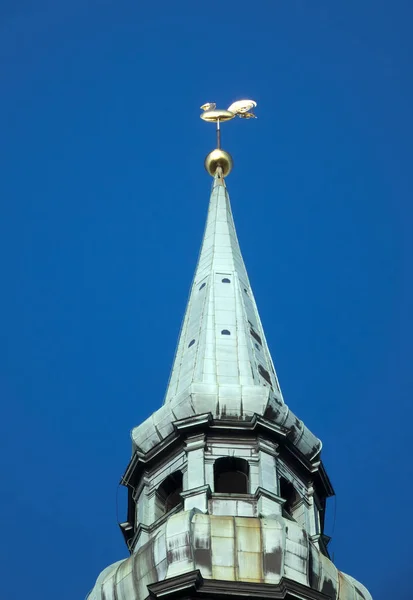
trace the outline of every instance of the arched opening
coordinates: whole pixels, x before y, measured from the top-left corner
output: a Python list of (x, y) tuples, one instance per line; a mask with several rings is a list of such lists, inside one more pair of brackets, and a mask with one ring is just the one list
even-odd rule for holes
[(183, 480), (183, 475), (181, 471), (176, 471), (168, 476), (161, 484), (157, 490), (156, 494), (157, 498), (158, 514), (158, 518), (171, 510), (177, 506), (182, 502), (180, 494), (182, 492)]
[(222, 493), (245, 494), (249, 493), (249, 465), (246, 460), (234, 457), (222, 457), (224, 458), (217, 459), (214, 464), (214, 489), (216, 493)]
[(280, 481), (280, 495), (285, 501), (283, 508), (283, 516), (294, 520), (294, 509), (297, 502), (300, 498), (298, 493), (291, 482), (281, 476)]

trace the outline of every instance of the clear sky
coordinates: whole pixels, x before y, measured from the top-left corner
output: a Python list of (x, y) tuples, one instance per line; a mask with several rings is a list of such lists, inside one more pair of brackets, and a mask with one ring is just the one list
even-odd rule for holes
[(232, 152), (236, 166), (227, 181), (240, 242), (286, 402), (324, 442), (323, 457), (338, 497), (330, 502), (327, 529), (336, 566), (367, 584), (376, 600), (410, 600), (413, 472), (411, 459), (413, 374), (412, 195), (413, 124), (412, 39), (412, 0), (275, 0), (227, 3), (108, 0), (1, 0), (0, 5), (0, 254), (0, 359), (1, 431), (0, 558), (3, 599), (82, 600), (105, 565), (128, 555), (116, 522), (125, 518), (125, 496), (117, 485), (131, 454), (129, 431), (161, 405), (204, 226), (211, 183), (202, 161), (214, 145), (213, 127), (199, 120), (199, 105), (211, 100), (223, 107), (245, 96), (258, 100), (256, 121), (234, 121), (223, 126), (223, 147)]

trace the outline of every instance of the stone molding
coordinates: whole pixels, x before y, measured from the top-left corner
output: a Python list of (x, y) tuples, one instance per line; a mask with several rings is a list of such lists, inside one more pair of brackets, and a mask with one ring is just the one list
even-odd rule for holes
[(191, 572), (148, 585), (149, 597), (155, 600), (161, 600), (165, 598), (183, 598), (187, 599), (200, 598), (210, 599), (215, 598), (222, 600), (229, 598), (250, 597), (259, 600), (263, 599), (286, 600), (331, 600), (331, 597), (287, 578), (282, 578), (278, 585), (249, 582), (204, 579), (198, 569)]

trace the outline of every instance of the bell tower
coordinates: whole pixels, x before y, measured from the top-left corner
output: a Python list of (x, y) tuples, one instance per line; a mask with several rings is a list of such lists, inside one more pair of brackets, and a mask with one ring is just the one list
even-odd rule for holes
[(102, 571), (88, 600), (143, 600), (147, 598), (199, 598), (223, 600), (239, 596), (312, 600), (372, 600), (364, 586), (338, 570), (328, 555), (328, 538), (324, 533), (325, 502), (334, 492), (320, 457), (322, 443), (288, 407), (283, 397), (238, 242), (225, 180), (232, 168), (232, 157), (221, 148), (220, 124), (236, 117), (253, 118), (254, 101), (240, 101), (221, 111), (212, 102), (203, 106), (202, 119), (217, 126), (217, 148), (206, 157), (205, 167), (213, 179), (205, 232), (163, 405), (144, 422), (132, 430), (132, 457), (121, 481), (128, 489), (127, 519), (121, 527), (130, 556)]

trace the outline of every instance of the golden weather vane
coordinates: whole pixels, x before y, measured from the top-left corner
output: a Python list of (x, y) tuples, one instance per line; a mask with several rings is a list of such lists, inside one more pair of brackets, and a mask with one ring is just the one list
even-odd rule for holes
[(220, 123), (231, 120), (237, 116), (244, 119), (256, 118), (256, 116), (252, 111), (258, 104), (252, 100), (241, 100), (233, 103), (226, 109), (216, 109), (216, 103), (206, 103), (200, 107), (203, 111), (199, 117), (205, 121), (216, 123), (217, 148), (208, 155), (205, 160), (205, 169), (214, 177), (219, 166), (218, 177), (224, 177), (228, 175), (232, 168), (233, 162), (230, 154), (221, 149), (221, 134)]

